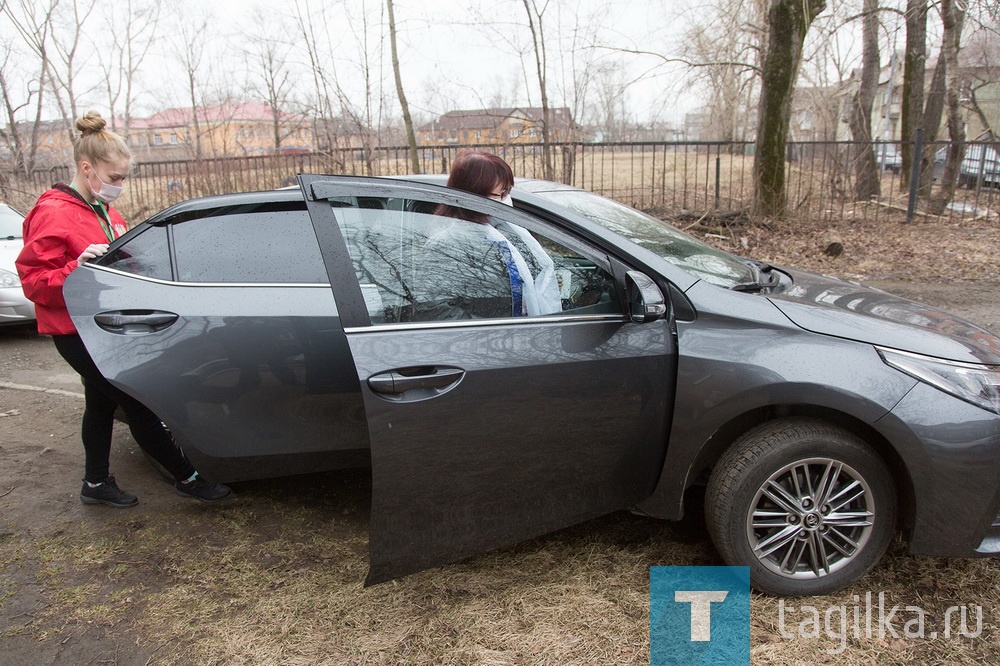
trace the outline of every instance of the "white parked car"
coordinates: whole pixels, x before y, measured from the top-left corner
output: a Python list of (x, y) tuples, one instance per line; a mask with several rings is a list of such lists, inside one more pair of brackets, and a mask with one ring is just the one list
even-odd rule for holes
[(34, 305), (24, 296), (14, 262), (23, 245), (22, 231), (23, 215), (8, 205), (0, 203), (0, 325), (27, 323), (35, 320)]
[(980, 143), (967, 145), (963, 160), (960, 165), (959, 184), (963, 186), (973, 188), (978, 184), (995, 187), (1000, 185), (1000, 155), (994, 146)]

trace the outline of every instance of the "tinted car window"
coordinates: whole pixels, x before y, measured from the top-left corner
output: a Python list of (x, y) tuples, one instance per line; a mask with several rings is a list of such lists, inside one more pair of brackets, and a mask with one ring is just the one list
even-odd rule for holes
[(153, 278), (165, 280), (171, 280), (170, 262), (166, 228), (160, 227), (148, 227), (121, 246), (102, 257), (98, 263), (105, 266), (126, 272)]
[(621, 314), (613, 277), (597, 263), (562, 244), (514, 224), (490, 217), (485, 224), (436, 213), (434, 205), (425, 202), (390, 200), (375, 205), (369, 200), (332, 200), (373, 324), (386, 323), (567, 314)]
[(306, 210), (286, 211), (243, 212), (189, 220), (173, 225), (173, 243), (179, 281), (190, 282), (268, 283), (329, 283), (315, 235)]

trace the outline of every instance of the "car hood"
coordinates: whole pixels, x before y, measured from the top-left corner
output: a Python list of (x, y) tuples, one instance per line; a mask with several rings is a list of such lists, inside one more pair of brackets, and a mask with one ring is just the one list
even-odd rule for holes
[(853, 282), (807, 272), (782, 268), (794, 281), (793, 285), (783, 291), (767, 295), (768, 299), (795, 324), (809, 331), (954, 361), (991, 364), (1000, 364), (1000, 338), (975, 324), (940, 310)]
[(0, 240), (0, 268), (10, 271), (15, 271), (15, 260), (24, 244), (20, 238), (12, 240)]

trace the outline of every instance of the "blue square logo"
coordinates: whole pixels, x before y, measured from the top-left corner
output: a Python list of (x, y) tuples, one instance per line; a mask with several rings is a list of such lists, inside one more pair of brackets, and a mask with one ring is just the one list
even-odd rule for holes
[(704, 566), (652, 566), (650, 572), (650, 666), (701, 665), (750, 666), (750, 588), (748, 567)]

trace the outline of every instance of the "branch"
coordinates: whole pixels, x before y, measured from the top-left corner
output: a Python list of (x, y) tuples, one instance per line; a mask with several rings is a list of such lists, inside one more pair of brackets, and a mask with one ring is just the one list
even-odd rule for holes
[(668, 57), (658, 53), (650, 51), (617, 47), (597, 46), (600, 49), (636, 55), (647, 55), (656, 57), (663, 61), (661, 64), (672, 63), (679, 63), (694, 68), (703, 68), (715, 66), (733, 66), (742, 67), (760, 74), (761, 69), (752, 63), (731, 61), (694, 62), (687, 59), (674, 57)]

